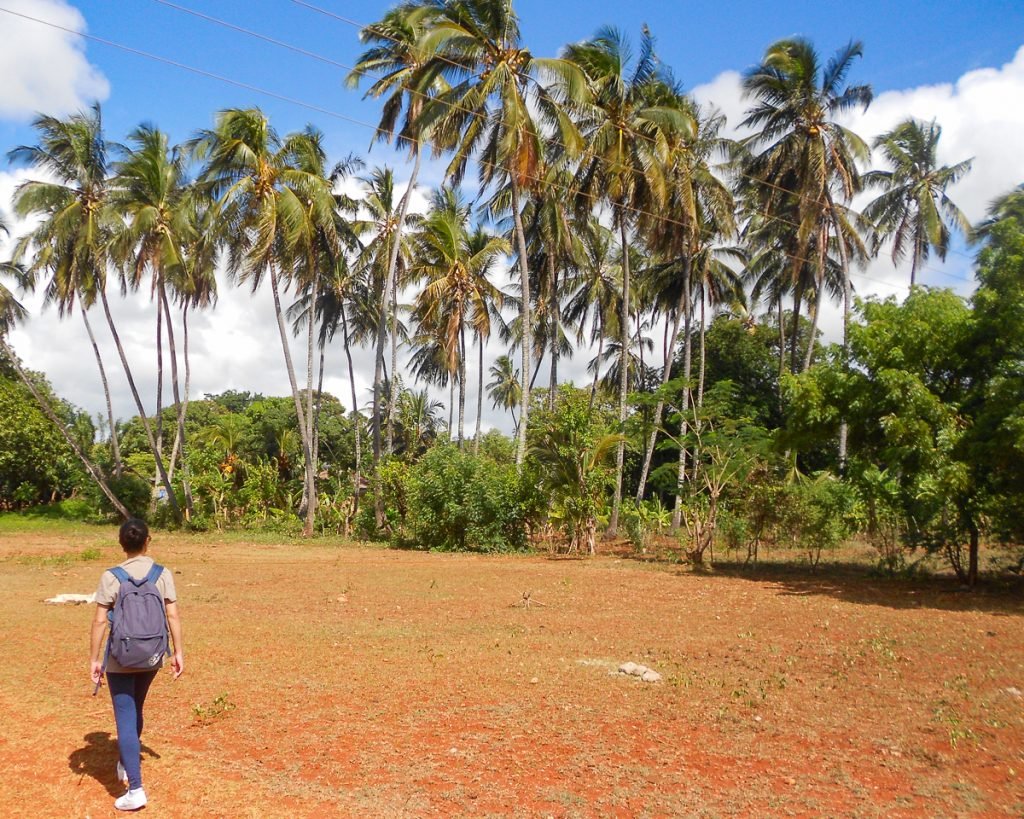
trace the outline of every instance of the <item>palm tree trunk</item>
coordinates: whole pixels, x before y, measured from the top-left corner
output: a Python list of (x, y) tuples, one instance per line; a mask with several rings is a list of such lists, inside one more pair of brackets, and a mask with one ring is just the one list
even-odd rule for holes
[(696, 404), (698, 408), (703, 408), (703, 401), (705, 381), (706, 361), (706, 300), (702, 291), (700, 306), (699, 345), (699, 370), (697, 394), (697, 400)]
[(321, 346), (318, 365), (318, 374), (316, 396), (316, 402), (314, 406), (313, 441), (313, 452), (314, 462), (319, 470), (319, 445), (320, 439), (319, 420), (322, 407), (323, 383), (325, 364), (325, 351)]
[(95, 355), (106, 402), (107, 414), (110, 432), (111, 451), (115, 477), (121, 479), (123, 472), (123, 465), (121, 457), (116, 425), (112, 409), (112, 403), (109, 385), (101, 355), (87, 315), (87, 308), (82, 304), (81, 311), (84, 324)]
[[(163, 360), (162, 321), (162, 305), (158, 303), (157, 308), (156, 336), (157, 372), (156, 395), (156, 407), (154, 419), (156, 442), (159, 458), (162, 458), (163, 448), (163, 421), (162, 414)], [(157, 470), (153, 480), (155, 486), (160, 480), (159, 470)], [(151, 511), (155, 510), (156, 496), (154, 495), (151, 500)], [(168, 471), (168, 479), (173, 475), (173, 462)], [(158, 291), (161, 285), (160, 277), (156, 276), (156, 284)]]
[(520, 404), (520, 415), (517, 438), (516, 465), (521, 467), (525, 459), (526, 449), (526, 436), (528, 420), (531, 378), (530, 374), (533, 342), (528, 261), (528, 254), (520, 207), (520, 193), (518, 180), (513, 172), (510, 179), (511, 202), (514, 220), (520, 278), (521, 311), (520, 315), (522, 339), (522, 384)]
[(484, 384), (484, 344), (483, 335), (478, 335), (479, 353), (478, 382), (478, 391), (477, 406), (476, 423), (474, 445), (474, 456), (478, 456), (479, 452), (481, 433)]
[[(664, 409), (664, 397), (657, 402), (652, 423), (652, 429), (646, 447), (644, 460), (636, 496), (636, 503), (640, 503), (644, 495)], [(673, 353), (677, 343), (680, 325), (684, 312), (689, 309), (687, 302), (687, 292), (685, 287), (680, 295), (673, 318), (671, 336), (671, 343), (665, 343), (665, 360), (662, 373), (661, 384), (662, 389), (671, 378), (671, 368), (673, 361)], [(687, 255), (684, 265), (684, 276), (689, 279), (690, 260)]]
[(464, 329), (460, 329), (459, 387), (459, 445), (461, 450), (464, 446), (464, 431), (466, 396), (466, 354), (465, 333)]
[(671, 527), (673, 531), (678, 531), (682, 522), (683, 486), (686, 476), (687, 450), (684, 442), (688, 431), (688, 414), (690, 410), (691, 396), (690, 380), (692, 369), (692, 298), (691, 279), (688, 275), (683, 282), (688, 307), (684, 313), (684, 332), (683, 389), (682, 395), (681, 424), (679, 439), (679, 451), (676, 494)]
[(777, 298), (778, 319), (779, 329), (779, 367), (778, 374), (780, 383), (785, 371), (785, 360), (786, 340), (784, 320), (783, 298), (783, 294), (780, 288)]
[(596, 399), (596, 394), (598, 386), (600, 373), (600, 366), (603, 350), (605, 335), (604, 321), (600, 319), (599, 336), (599, 347), (598, 347), (594, 377), (592, 382), (588, 407), (588, 411), (592, 410)]
[(794, 288), (794, 299), (792, 329), (790, 341), (791, 352), (790, 357), (790, 369), (794, 375), (797, 371), (798, 350), (799, 338), (799, 325), (800, 307), (802, 303), (804, 288), (801, 282), (797, 282)]
[(55, 426), (87, 470), (94, 481), (124, 519), (130, 518), (131, 514), (112, 491), (99, 470), (85, 454), (71, 436), (49, 403), (40, 393), (21, 367), (15, 353), (9, 346), (4, 338), (0, 335), (0, 347), (47, 417)]
[(187, 509), (191, 511), (194, 510), (194, 501), (191, 488), (190, 469), (186, 458), (185, 447), (185, 421), (187, 416), (190, 394), (191, 373), (189, 351), (189, 337), (187, 316), (188, 310), (187, 300), (182, 306), (183, 354), (185, 375), (179, 426), (179, 433), (181, 440), (182, 483)]
[(824, 281), (819, 281), (817, 287), (809, 336), (807, 343), (807, 347), (801, 372), (806, 372), (810, 367), (812, 362), (819, 319), (823, 299), (824, 287)]
[[(313, 377), (314, 373), (314, 312), (318, 297), (319, 275), (315, 262), (310, 262), (310, 269), (312, 273), (310, 303), (310, 310), (307, 323), (306, 354), (307, 381), (306, 386), (306, 434), (310, 444), (310, 455), (312, 459), (312, 474), (316, 474), (318, 470), (317, 463), (317, 452), (315, 430)], [(308, 481), (304, 481), (303, 496), (300, 505), (300, 515), (307, 511), (312, 487)]]
[(548, 253), (549, 277), (552, 284), (551, 291), (551, 321), (552, 325), (550, 333), (551, 341), (551, 362), (550, 367), (548, 405), (549, 409), (552, 413), (555, 408), (558, 380), (559, 346), (559, 334), (561, 322), (560, 317), (560, 303), (558, 291), (558, 272), (553, 253)]
[(352, 414), (355, 444), (355, 462), (353, 515), (358, 511), (359, 501), (361, 490), (361, 423), (358, 408), (353, 361), (351, 353), (350, 342), (347, 326), (347, 316), (344, 307), (341, 312), (342, 320), (343, 344), (348, 366), (352, 403), (353, 407)]
[[(625, 216), (620, 214), (620, 234), (622, 250), (622, 297), (620, 334), (621, 352), (619, 379), (619, 424), (618, 433), (624, 436), (626, 416), (626, 400), (628, 388), (628, 373), (630, 330), (630, 290), (629, 249)], [(624, 464), (625, 441), (624, 437), (617, 444), (616, 459), (616, 481), (611, 515), (607, 531), (608, 537), (614, 537), (616, 533), (621, 505)]]
[(100, 296), (108, 326), (114, 341), (142, 424), (152, 453), (155, 459), (160, 478), (167, 492), (168, 499), (175, 521), (180, 522), (183, 517), (175, 496), (153, 433), (152, 427), (146, 414), (140, 397), (122, 344), (110, 311), (109, 305), (104, 288), (99, 288)]
[(296, 412), (305, 463), (305, 480), (308, 499), (302, 536), (310, 537), (313, 533), (316, 507), (315, 474), (313, 470), (312, 449), (303, 404), (298, 386), (288, 341), (288, 335), (281, 305), (278, 280), (275, 267), (271, 264), (269, 270), (275, 313), (288, 377)]
[[(448, 428), (449, 441), (451, 439), (455, 416), (455, 387), (456, 373), (449, 373), (449, 398), (448, 405), (449, 409)], [(418, 444), (419, 439), (417, 436), (416, 443)]]
[[(846, 244), (841, 227), (835, 215), (835, 209), (829, 196), (829, 203), (832, 207), (833, 223), (838, 243), (843, 282), (843, 329), (842, 356), (844, 373), (848, 373), (850, 361), (849, 334), (849, 325), (852, 295), (852, 291), (849, 273), (849, 262)], [(838, 461), (840, 476), (845, 475), (847, 462), (848, 432), (848, 426), (845, 411), (841, 415), (839, 432), (838, 451)]]
[[(395, 275), (391, 277), (390, 314), (391, 378), (397, 378), (397, 270)], [(386, 425), (387, 434), (386, 443), (386, 450), (389, 455), (394, 454), (394, 417), (396, 406), (394, 390), (392, 390), (392, 395), (388, 405)], [(396, 227), (396, 246), (401, 232)]]
[[(184, 425), (185, 418), (180, 393), (176, 346), (174, 336), (169, 302), (163, 282), (159, 281), (158, 294), (160, 302), (158, 309), (162, 309), (166, 320), (168, 345), (171, 367), (172, 391), (175, 406), (176, 426), (175, 440), (169, 464), (169, 478), (173, 473), (175, 459), (179, 453), (182, 457), (183, 474), (187, 474), (186, 468), (184, 464), (184, 448), (185, 444)], [(190, 521), (194, 512), (190, 492), (185, 492), (186, 510), (185, 519)]]

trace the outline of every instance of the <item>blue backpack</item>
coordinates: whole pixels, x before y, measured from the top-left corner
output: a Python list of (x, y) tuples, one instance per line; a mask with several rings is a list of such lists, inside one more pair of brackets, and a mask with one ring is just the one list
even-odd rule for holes
[(144, 578), (135, 580), (120, 565), (109, 570), (120, 582), (119, 592), (113, 608), (108, 615), (110, 622), (110, 635), (107, 647), (107, 656), (112, 658), (124, 669), (150, 670), (159, 666), (165, 654), (169, 654), (169, 640), (164, 601), (156, 583), (165, 568), (155, 563)]

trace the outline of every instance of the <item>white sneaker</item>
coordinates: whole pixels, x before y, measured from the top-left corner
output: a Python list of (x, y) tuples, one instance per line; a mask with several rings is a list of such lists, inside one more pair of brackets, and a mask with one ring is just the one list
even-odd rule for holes
[(117, 778), (120, 781), (126, 783), (128, 782), (128, 776), (125, 769), (120, 761), (118, 761), (116, 770)]
[(130, 789), (122, 796), (115, 800), (114, 806), (117, 810), (126, 811), (132, 811), (140, 809), (147, 804), (147, 798), (144, 789), (142, 787), (135, 789)]

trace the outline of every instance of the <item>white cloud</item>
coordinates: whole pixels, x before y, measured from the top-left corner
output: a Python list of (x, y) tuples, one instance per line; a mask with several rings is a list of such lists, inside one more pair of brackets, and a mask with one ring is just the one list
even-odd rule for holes
[[(938, 162), (949, 165), (973, 157), (973, 170), (947, 192), (972, 222), (983, 219), (990, 201), (1024, 181), (1024, 154), (1019, 147), (1024, 125), (1024, 49), (1020, 48), (1012, 61), (998, 68), (982, 68), (965, 74), (953, 83), (879, 93), (867, 111), (850, 112), (844, 123), (868, 142), (910, 116), (929, 123), (933, 118), (943, 129), (938, 148)], [(853, 283), (858, 296), (904, 297), (909, 285), (909, 260), (896, 269), (885, 251), (864, 270), (853, 272)], [(700, 102), (713, 104), (727, 114), (732, 136), (744, 136), (737, 128), (751, 102), (742, 98), (742, 76), (731, 70), (694, 89), (693, 94)], [(944, 263), (933, 257), (926, 262), (919, 279), (924, 284), (952, 288), (966, 295), (971, 289), (971, 252), (958, 240)], [(842, 315), (838, 305), (829, 305), (823, 310), (822, 328), (829, 340), (838, 338)]]
[[(84, 32), (86, 27), (82, 13), (61, 0), (6, 0), (4, 8), (34, 20), (0, 11), (0, 30), (3, 34), (3, 45), (0, 49), (0, 118), (25, 122), (38, 113), (58, 115), (78, 110), (96, 100), (105, 100), (109, 94), (109, 84), (103, 73), (86, 59), (83, 39), (70, 32)], [(51, 27), (35, 20), (46, 21), (69, 31)]]
[[(949, 192), (973, 221), (982, 217), (990, 200), (1024, 180), (1024, 155), (1019, 148), (1020, 136), (1024, 131), (1024, 48), (1003, 67), (971, 71), (954, 83), (881, 93), (866, 113), (858, 114), (849, 124), (868, 141), (909, 115), (929, 121), (934, 117), (943, 128), (939, 159), (946, 164), (974, 156), (974, 171)], [(221, 282), (221, 298), (215, 309), (191, 316), (192, 397), (234, 389), (286, 396), (289, 390), (268, 284), (257, 294)], [(28, 299), (33, 318), (12, 334), (13, 345), (29, 366), (44, 371), (61, 395), (94, 413), (102, 410), (103, 402), (92, 354), (79, 315), (59, 322), (55, 311), (39, 312), (38, 296)], [(155, 392), (154, 308), (145, 294), (123, 300), (115, 298), (115, 316), (124, 338), (147, 409), (151, 411)], [(885, 255), (853, 276), (858, 295), (905, 296), (910, 270), (894, 268)], [(693, 92), (701, 101), (712, 103), (729, 116), (730, 125), (739, 122), (749, 103), (742, 99), (740, 74), (728, 71)], [(102, 347), (116, 401), (115, 415), (129, 418), (135, 411), (100, 311), (96, 310), (92, 321)], [(932, 258), (921, 278), (926, 283), (969, 290), (970, 252), (961, 246), (943, 265)], [(339, 337), (328, 351), (325, 387), (347, 405), (351, 404), (347, 364)], [(366, 407), (373, 378), (373, 353), (370, 349), (353, 350), (359, 404)], [(582, 348), (573, 359), (560, 362), (562, 378), (573, 377), (578, 385), (590, 384), (584, 367), (594, 353)], [(471, 430), (475, 421), (476, 365), (475, 350), (469, 362), (466, 423)], [(21, 169), (14, 173), (0, 173), (0, 209), (9, 210), (10, 192), (28, 172)], [(483, 424), (510, 431), (509, 416), (492, 409), (485, 395)], [(837, 306), (828, 307), (821, 324), (829, 339), (837, 338), (840, 324)], [(305, 367), (301, 340), (292, 340), (292, 350), (300, 381), (304, 379)], [(494, 338), (487, 349), (485, 368), (507, 350)], [(412, 207), (417, 211), (426, 208), (421, 184)], [(549, 362), (543, 362), (536, 384), (545, 385)], [(350, 179), (344, 190), (356, 194), (357, 183)], [(436, 397), (448, 402), (447, 391), (434, 391)], [(398, 179), (395, 190), (404, 191), (406, 181)], [(660, 351), (660, 329), (652, 332)], [(654, 353), (655, 365), (660, 366), (660, 353)]]

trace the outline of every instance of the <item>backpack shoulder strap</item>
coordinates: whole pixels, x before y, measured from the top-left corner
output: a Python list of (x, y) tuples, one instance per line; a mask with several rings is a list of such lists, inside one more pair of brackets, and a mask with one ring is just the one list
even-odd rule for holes
[(155, 585), (157, 581), (164, 571), (164, 567), (155, 562), (154, 563), (147, 575), (145, 580)]
[(128, 573), (120, 566), (115, 566), (109, 570), (119, 582), (131, 581), (132, 579)]

